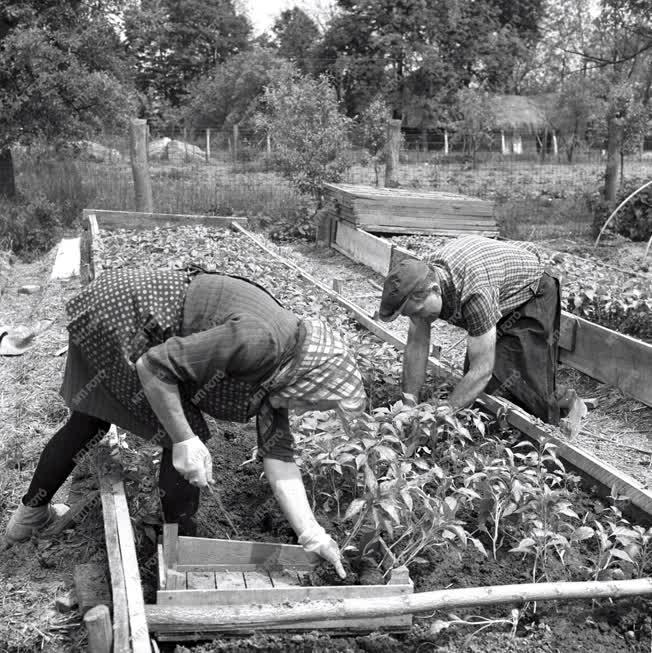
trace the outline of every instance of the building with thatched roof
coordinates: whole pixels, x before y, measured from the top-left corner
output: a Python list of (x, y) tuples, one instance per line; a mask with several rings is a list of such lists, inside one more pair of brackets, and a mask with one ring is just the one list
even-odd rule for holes
[[(557, 153), (557, 138), (549, 120), (555, 101), (555, 95), (522, 96), (518, 95), (495, 94), (488, 96), (495, 118), (496, 138), (493, 142), (500, 143), (501, 154), (518, 154), (540, 152), (545, 145), (545, 151)], [(426, 149), (443, 149), (448, 154), (449, 132), (453, 131), (454, 127), (446, 128), (432, 118), (434, 112), (427, 102), (409, 105), (404, 112), (402, 130), (408, 143), (423, 144)]]
[(545, 143), (545, 149), (557, 154), (557, 144), (556, 135), (550, 124), (548, 117), (554, 105), (554, 96), (550, 95), (529, 96), (511, 95), (492, 95), (490, 101), (496, 120), (496, 128), (501, 132), (501, 150), (503, 154), (523, 154), (525, 141), (527, 150), (538, 152)]

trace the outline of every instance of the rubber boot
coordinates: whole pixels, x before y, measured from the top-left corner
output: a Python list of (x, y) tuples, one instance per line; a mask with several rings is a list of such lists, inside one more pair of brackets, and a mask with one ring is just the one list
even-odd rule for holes
[(48, 504), (44, 506), (32, 507), (28, 507), (21, 503), (10, 519), (5, 532), (6, 544), (11, 545), (29, 540), (35, 534), (39, 532), (67, 513), (70, 508), (64, 504)]

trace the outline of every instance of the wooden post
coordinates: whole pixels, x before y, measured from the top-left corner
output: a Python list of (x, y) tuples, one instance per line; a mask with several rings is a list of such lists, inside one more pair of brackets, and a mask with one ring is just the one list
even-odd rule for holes
[(210, 163), (210, 128), (206, 128), (206, 145), (205, 149), (206, 163)]
[(449, 154), (449, 142), (448, 131), (444, 129), (444, 154), (447, 155)]
[(151, 182), (149, 174), (147, 150), (147, 121), (143, 119), (133, 119), (130, 124), (130, 154), (135, 191), (136, 211), (141, 212), (149, 213), (153, 212), (153, 204)]
[(398, 187), (398, 176), (400, 143), (400, 135), (401, 120), (395, 119), (390, 119), (387, 124), (387, 141), (385, 151), (385, 187), (390, 188), (394, 188)]
[(239, 124), (233, 124), (233, 158), (234, 164), (237, 164), (238, 154), (239, 127)]
[(505, 155), (509, 152), (506, 151), (506, 142), (504, 130), (501, 130), (501, 152), (504, 156)]
[(268, 157), (271, 156), (271, 138), (269, 134), (267, 134), (266, 137), (266, 143), (267, 155)]
[(608, 117), (607, 161), (605, 175), (605, 199), (609, 202), (615, 202), (618, 188), (620, 168), (620, 152), (623, 140), (624, 122), (619, 116), (612, 112)]
[(88, 649), (89, 653), (111, 653), (112, 645), (113, 641), (111, 619), (109, 609), (106, 605), (97, 605), (87, 611), (83, 618), (88, 634)]
[(553, 153), (556, 158), (558, 155), (558, 143), (556, 133), (553, 129), (552, 134), (552, 141)]

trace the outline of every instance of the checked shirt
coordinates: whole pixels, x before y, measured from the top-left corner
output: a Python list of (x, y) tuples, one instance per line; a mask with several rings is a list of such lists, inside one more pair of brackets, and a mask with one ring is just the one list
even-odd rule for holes
[(477, 236), (464, 236), (450, 241), (424, 259), (439, 278), (442, 294), (442, 310), (439, 318), (466, 329), (470, 336), (480, 336), (495, 326), (501, 317), (517, 308), (533, 297), (536, 293), (544, 268), (537, 250), (529, 243), (498, 241)]

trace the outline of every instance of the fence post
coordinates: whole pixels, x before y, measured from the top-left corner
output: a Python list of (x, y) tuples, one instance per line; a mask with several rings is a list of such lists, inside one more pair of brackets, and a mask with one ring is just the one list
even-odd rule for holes
[(397, 119), (390, 119), (387, 124), (387, 137), (385, 153), (385, 187), (390, 188), (398, 187), (398, 172), (399, 162), (400, 140), (400, 134), (401, 120)]
[(271, 156), (271, 138), (269, 134), (269, 132), (266, 136), (266, 143), (267, 155), (268, 157)]
[(449, 142), (448, 131), (444, 129), (444, 155), (448, 155), (449, 153)]
[(130, 123), (130, 154), (135, 192), (136, 211), (141, 212), (153, 212), (153, 203), (151, 183), (148, 165), (147, 140), (147, 121), (143, 119), (132, 119)]
[(237, 164), (238, 153), (239, 125), (234, 123), (233, 128), (233, 157), (234, 165)]
[(206, 159), (206, 163), (210, 163), (210, 128), (206, 128), (206, 144), (205, 151)]

